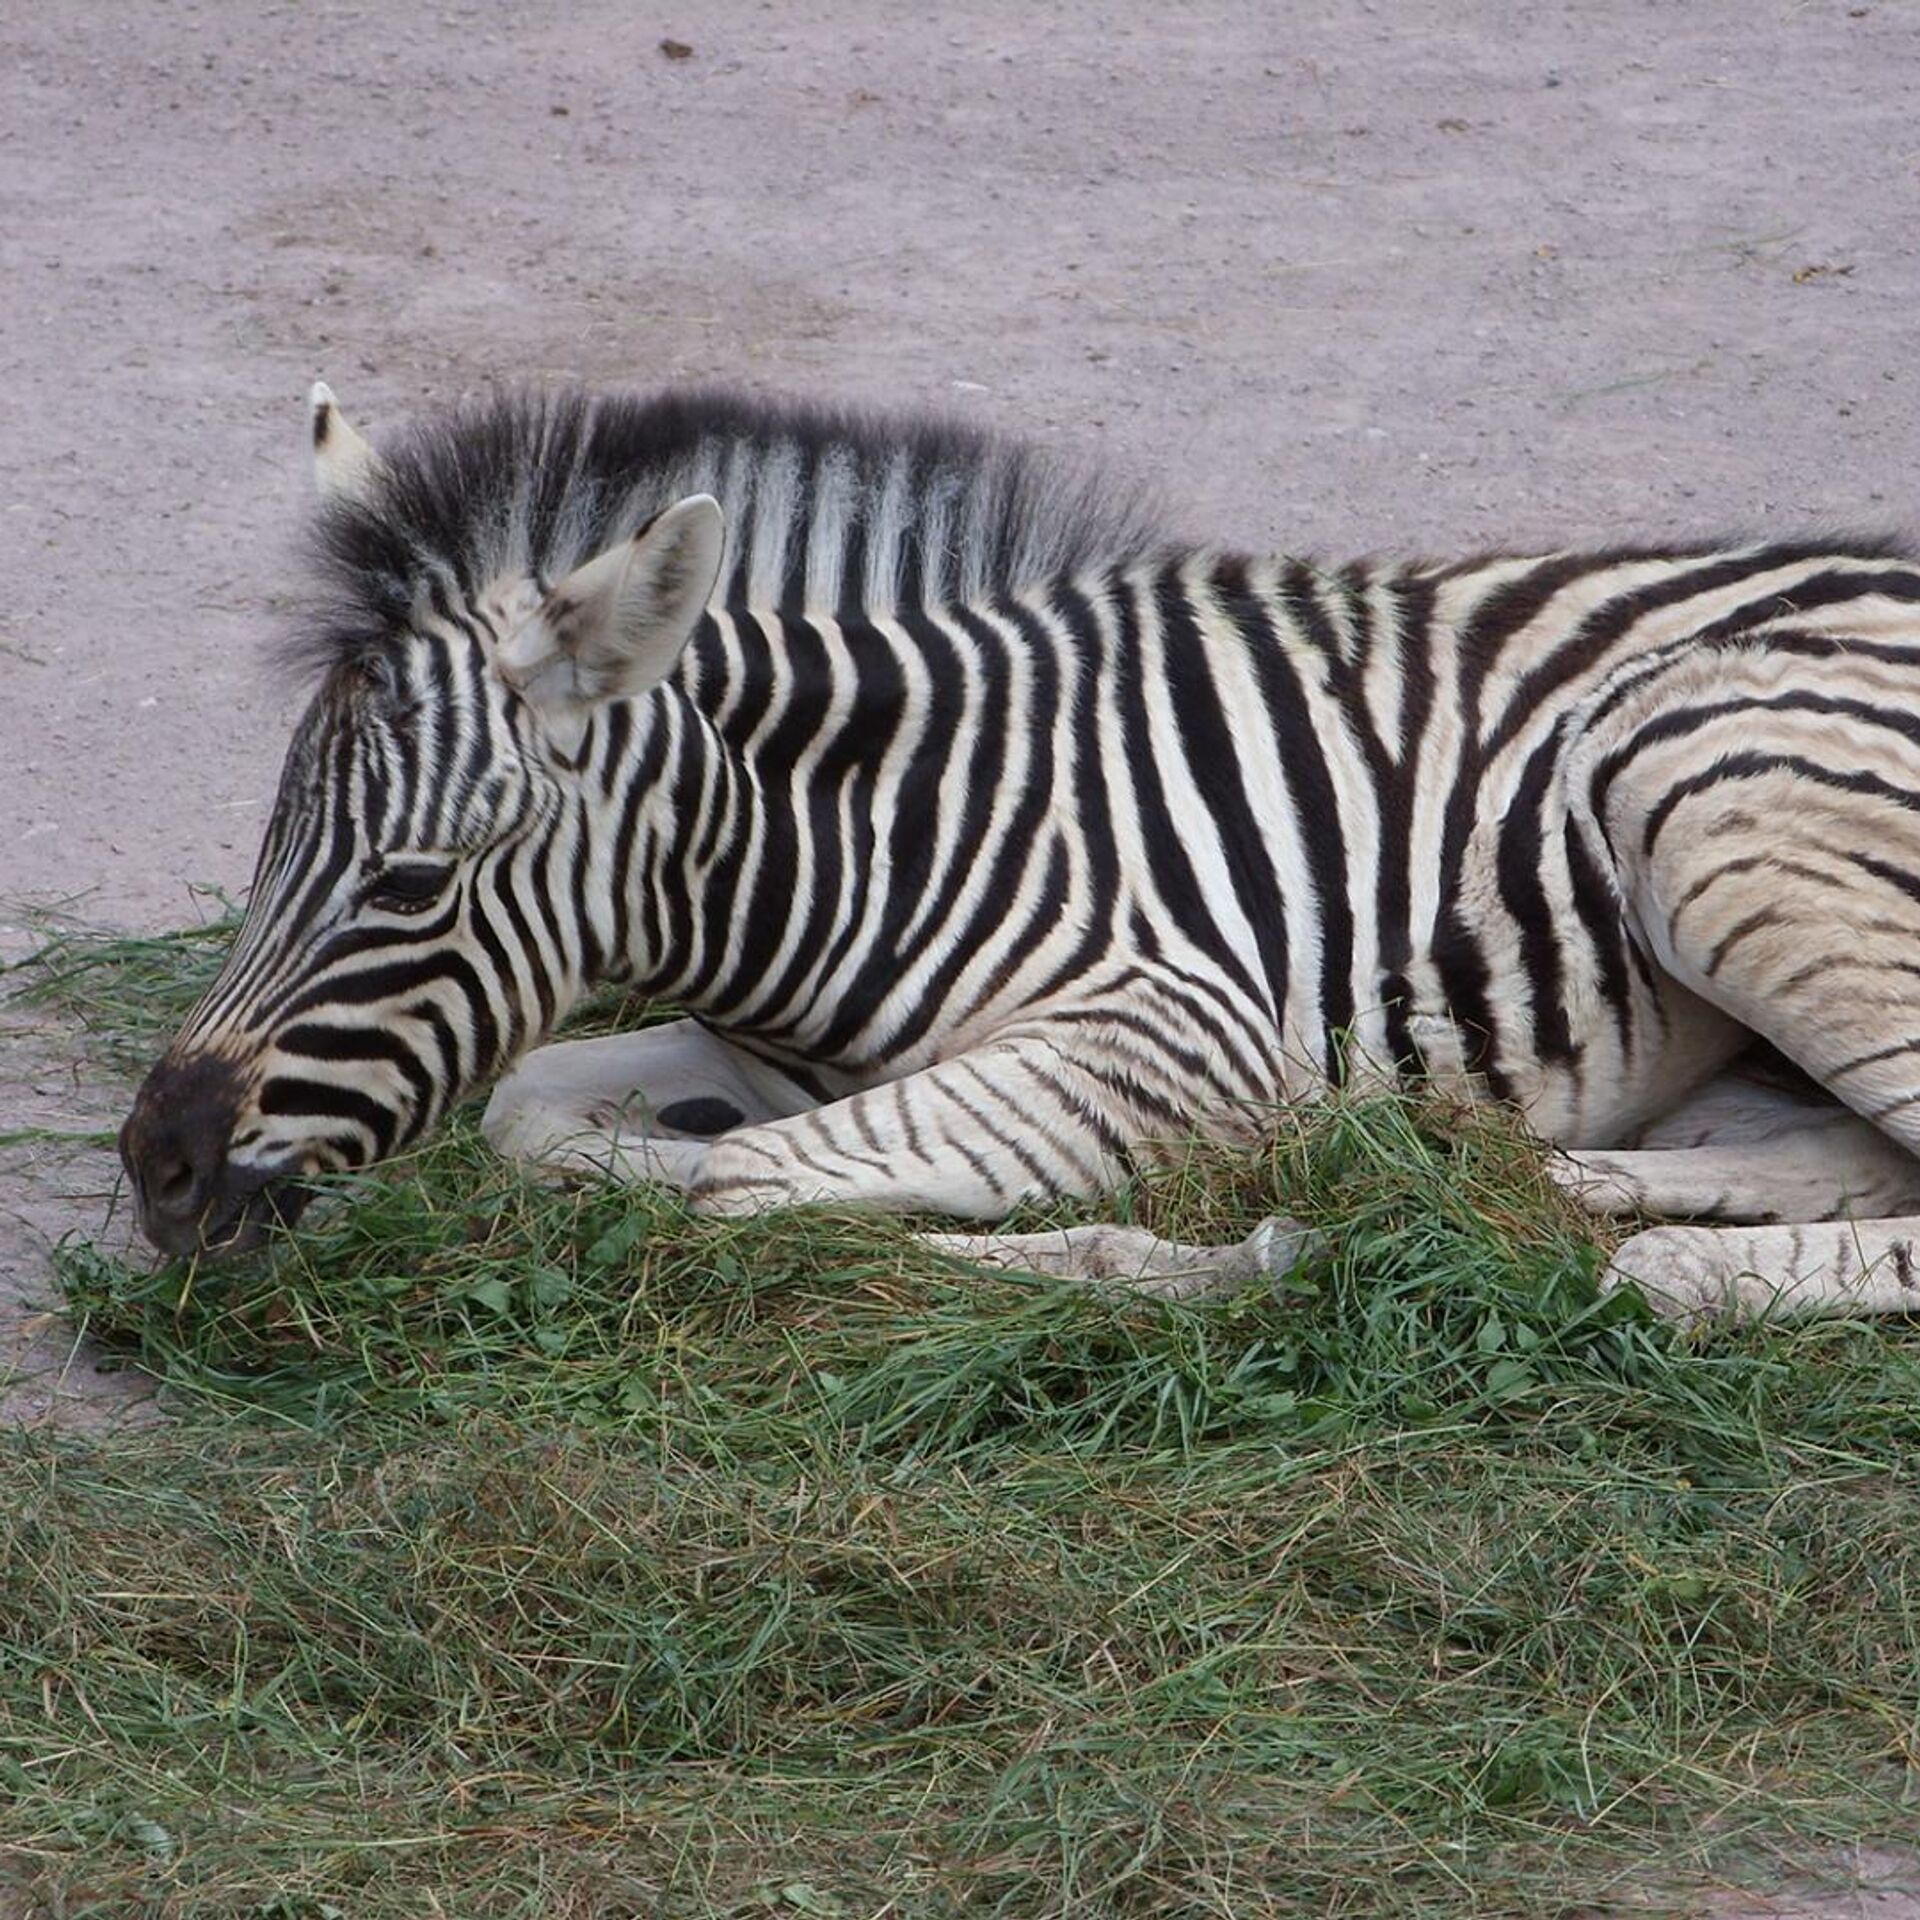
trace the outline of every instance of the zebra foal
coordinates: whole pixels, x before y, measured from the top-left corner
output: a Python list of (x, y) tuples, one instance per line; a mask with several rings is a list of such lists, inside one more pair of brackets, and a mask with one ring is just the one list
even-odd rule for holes
[[(1920, 693), (1920, 571), (1890, 542), (1781, 542), (1323, 567), (1181, 545), (1139, 504), (964, 431), (718, 397), (514, 397), (452, 413), (374, 453), (316, 388), (317, 586), (304, 649), (319, 685), (290, 745), (243, 924), (219, 978), (142, 1087), (121, 1139), (144, 1230), (167, 1253), (225, 1250), (298, 1213), (302, 1177), (390, 1155), (495, 1076), (488, 1133), (527, 1161), (673, 1183), (717, 1210), (828, 1199), (993, 1221), (1026, 1197), (1095, 1194), (1194, 1134), (1250, 1140), (1274, 1109), (1340, 1082), (1419, 1075), (1512, 1102), (1560, 1152), (1558, 1171), (1595, 1207), (1750, 1223), (1649, 1228), (1623, 1245), (1611, 1271), (1680, 1313), (1723, 1304), (1904, 1311), (1920, 1294)], [(1039, 1237), (950, 1236), (955, 1251), (1189, 1291), (1288, 1264), (1304, 1239), (1276, 1221), (1239, 1249), (1179, 1249), (1113, 1228)], [(538, 1045), (586, 990), (625, 981), (688, 1017), (610, 1039)], [(1764, 1042), (1803, 1071), (1799, 1088), (1767, 1087), (1744, 1064)]]

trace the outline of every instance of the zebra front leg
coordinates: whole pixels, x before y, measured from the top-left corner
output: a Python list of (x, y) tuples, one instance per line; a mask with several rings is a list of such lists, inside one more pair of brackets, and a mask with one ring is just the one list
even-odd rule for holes
[[(895, 1211), (936, 1211), (978, 1218), (1000, 1217), (1023, 1200), (1094, 1195), (1116, 1185), (1130, 1169), (1127, 1147), (1150, 1131), (1105, 1085), (1046, 1041), (1029, 1037), (980, 1048), (873, 1090), (716, 1141), (694, 1186), (696, 1205), (731, 1212), (799, 1202), (848, 1201)], [(1103, 1224), (1017, 1235), (921, 1234), (915, 1239), (946, 1256), (1000, 1268), (1039, 1272), (1167, 1299), (1204, 1299), (1280, 1278), (1319, 1245), (1319, 1237), (1295, 1222), (1269, 1218), (1239, 1244), (1203, 1248), (1165, 1240), (1144, 1229)]]
[(657, 1181), (685, 1191), (699, 1178), (712, 1136), (744, 1123), (763, 1122), (811, 1105), (812, 1095), (778, 1070), (720, 1039), (694, 1021), (684, 1019), (627, 1033), (536, 1048), (496, 1085), (482, 1121), (483, 1130), (497, 1151), (557, 1171), (595, 1171), (629, 1181)]
[(698, 1203), (717, 1211), (734, 1212), (805, 1202), (850, 1202), (897, 1212), (936, 1211), (977, 1219), (997, 1219), (1025, 1200), (1090, 1196), (1112, 1189), (1131, 1171), (1130, 1148), (1154, 1130), (1110, 1081), (1080, 1065), (1049, 1036), (1029, 1034), (993, 1041), (900, 1078), (768, 1124), (746, 1126), (714, 1142), (694, 1191)]
[(1297, 1222), (1269, 1216), (1243, 1242), (1202, 1247), (1162, 1239), (1146, 1229), (1102, 1224), (1010, 1235), (918, 1234), (914, 1239), (938, 1253), (975, 1265), (1050, 1275), (1088, 1283), (1098, 1291), (1182, 1301), (1199, 1301), (1230, 1296), (1254, 1284), (1272, 1284), (1324, 1249), (1324, 1237)]

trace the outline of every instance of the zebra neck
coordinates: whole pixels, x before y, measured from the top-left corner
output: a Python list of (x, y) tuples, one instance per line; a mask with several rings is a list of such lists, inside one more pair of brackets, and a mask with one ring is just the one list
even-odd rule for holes
[(858, 631), (821, 619), (734, 616), (676, 679), (637, 706), (640, 738), (602, 763), (625, 761), (626, 777), (591, 809), (596, 858), (607, 865), (611, 910), (603, 938), (610, 968), (652, 996), (745, 1033), (772, 1024), (845, 917), (841, 807), (870, 818), (873, 793), (897, 762), (891, 748), (922, 728), (905, 674), (876, 665), (875, 649), (887, 647), (868, 625)]

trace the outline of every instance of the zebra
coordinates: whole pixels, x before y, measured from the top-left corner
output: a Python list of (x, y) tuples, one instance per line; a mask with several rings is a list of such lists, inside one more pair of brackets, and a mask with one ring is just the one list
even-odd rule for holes
[[(141, 1087), (119, 1143), (145, 1234), (171, 1256), (231, 1251), (298, 1217), (307, 1177), (389, 1157), (490, 1081), (489, 1139), (533, 1167), (671, 1184), (717, 1212), (820, 1201), (952, 1216), (986, 1230), (933, 1237), (963, 1257), (1194, 1292), (1285, 1268), (1314, 1243), (1283, 1218), (1234, 1248), (1182, 1248), (1118, 1226), (1027, 1236), (990, 1230), (1025, 1200), (1102, 1194), (1195, 1138), (1253, 1141), (1295, 1102), (1416, 1078), (1510, 1103), (1554, 1150), (1556, 1174), (1598, 1212), (1666, 1215), (1619, 1246), (1606, 1280), (1640, 1284), (1663, 1310), (1905, 1311), (1920, 1293), (1920, 570), (1894, 539), (1763, 540), (1331, 565), (1187, 542), (1146, 495), (966, 427), (724, 394), (508, 393), (429, 417), (376, 453), (317, 385), (310, 423), (320, 492), (310, 604), (289, 648), (318, 684), (290, 742), (243, 921), (217, 979)], [(613, 981), (680, 1011), (678, 1019), (605, 1038), (541, 1043), (589, 989)], [(1795, 1082), (1751, 1070), (1755, 1048), (1793, 1064)]]

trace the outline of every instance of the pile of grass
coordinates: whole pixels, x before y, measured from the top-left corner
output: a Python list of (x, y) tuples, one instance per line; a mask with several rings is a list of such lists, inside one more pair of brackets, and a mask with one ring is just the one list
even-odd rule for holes
[[(1253, 1159), (1204, 1156), (1126, 1201), (1161, 1230), (1224, 1240), (1279, 1206), (1328, 1229), (1329, 1259), (1278, 1287), (1204, 1309), (1128, 1302), (935, 1262), (898, 1225), (818, 1213), (715, 1223), (651, 1193), (533, 1187), (489, 1157), (465, 1117), (410, 1161), (353, 1184), (272, 1257), (230, 1269), (132, 1270), (82, 1242), (61, 1249), (61, 1284), (88, 1327), (165, 1382), (169, 1422), (102, 1441), (12, 1434), (0, 1446), (0, 1856), (58, 1912), (279, 1916), (991, 1913), (1544, 1914), (1762, 1865), (1771, 1850), (1908, 1832), (1920, 1698), (1920, 1347), (1899, 1331), (1832, 1325), (1675, 1335), (1630, 1297), (1596, 1298), (1597, 1252), (1515, 1132), (1484, 1114), (1381, 1099), (1339, 1105)], [(193, 992), (215, 947), (66, 944), (32, 982), (120, 1036), (122, 979), (150, 1017)]]

